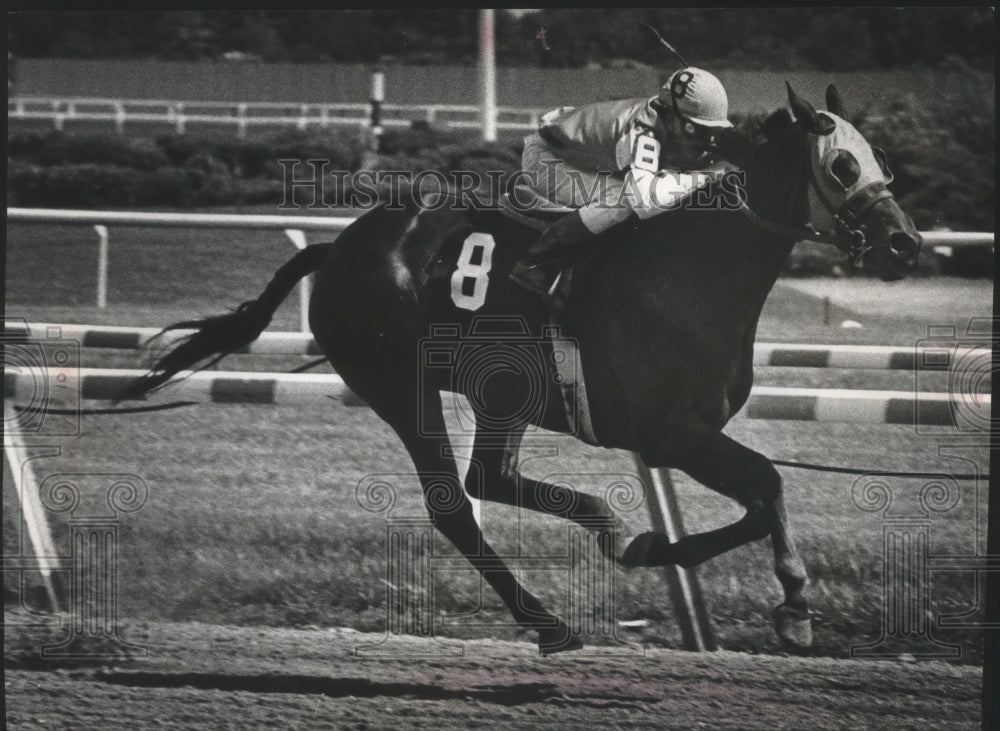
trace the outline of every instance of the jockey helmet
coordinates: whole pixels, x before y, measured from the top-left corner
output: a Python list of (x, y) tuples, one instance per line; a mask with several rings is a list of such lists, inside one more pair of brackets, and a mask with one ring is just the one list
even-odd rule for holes
[(732, 123), (728, 120), (728, 101), (725, 89), (716, 76), (697, 67), (688, 67), (675, 72), (661, 88), (658, 97), (661, 104), (669, 104), (683, 121), (706, 127), (733, 127)]

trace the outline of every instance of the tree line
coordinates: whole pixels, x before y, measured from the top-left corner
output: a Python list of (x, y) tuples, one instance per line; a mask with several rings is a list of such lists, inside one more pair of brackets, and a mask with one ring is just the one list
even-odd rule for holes
[[(720, 68), (847, 71), (967, 65), (981, 70), (994, 67), (995, 12), (989, 7), (845, 7), (787, 8), (592, 9), (498, 10), (495, 15), (497, 63), (512, 66), (663, 65), (668, 53), (645, 24), (654, 27), (692, 64)], [(74, 11), (16, 12), (8, 14), (8, 48), (15, 58), (153, 58), (169, 60), (244, 60), (270, 62), (339, 62), (344, 63), (475, 64), (478, 51), (477, 9), (395, 10), (375, 9), (311, 11)]]

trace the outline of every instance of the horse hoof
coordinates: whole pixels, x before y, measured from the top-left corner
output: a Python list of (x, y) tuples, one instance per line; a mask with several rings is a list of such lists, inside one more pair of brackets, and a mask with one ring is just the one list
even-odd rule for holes
[(783, 604), (775, 608), (774, 617), (777, 634), (781, 640), (795, 648), (809, 648), (812, 643), (812, 632), (810, 615), (807, 610), (796, 609)]
[(539, 630), (538, 646), (541, 654), (547, 656), (557, 653), (582, 649), (584, 645), (581, 639), (564, 624), (560, 622), (556, 628)]
[(636, 537), (625, 550), (620, 561), (621, 565), (627, 568), (662, 566), (672, 565), (676, 563), (673, 553), (673, 546), (665, 534), (653, 532), (646, 532)]

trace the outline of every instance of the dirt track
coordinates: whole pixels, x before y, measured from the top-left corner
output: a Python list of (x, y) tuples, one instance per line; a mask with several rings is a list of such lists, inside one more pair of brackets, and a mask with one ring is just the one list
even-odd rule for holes
[(132, 626), (124, 636), (148, 648), (148, 657), (105, 666), (39, 670), (7, 658), (6, 691), (8, 726), (13, 729), (220, 728), (473, 728), (489, 725), (499, 728), (734, 728), (979, 728), (981, 669), (934, 662), (882, 662), (761, 656), (724, 652), (701, 654), (634, 647), (601, 647), (542, 659), (530, 642), (423, 640), (400, 636), (378, 646), (385, 637), (338, 629), (314, 630), (227, 627), (188, 623)]

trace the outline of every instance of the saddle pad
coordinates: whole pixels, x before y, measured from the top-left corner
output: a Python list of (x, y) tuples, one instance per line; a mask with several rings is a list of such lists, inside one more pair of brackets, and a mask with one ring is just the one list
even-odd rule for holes
[(553, 354), (571, 434), (591, 445), (599, 445), (594, 430), (587, 395), (580, 354), (576, 339), (572, 338), (564, 338), (559, 335), (558, 327), (553, 326), (551, 333), (553, 348)]

